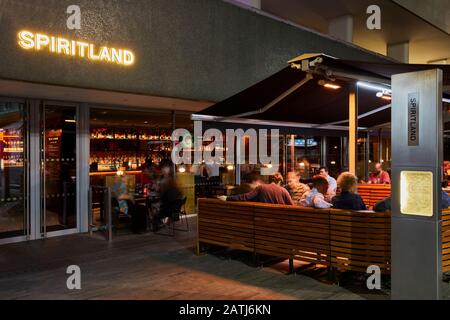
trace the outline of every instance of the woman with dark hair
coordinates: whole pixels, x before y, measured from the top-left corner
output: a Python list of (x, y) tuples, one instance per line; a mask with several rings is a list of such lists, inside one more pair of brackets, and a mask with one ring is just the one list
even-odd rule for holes
[(174, 179), (174, 175), (173, 164), (170, 160), (164, 159), (160, 164), (162, 176), (159, 182), (159, 193), (160, 197), (158, 215), (158, 219), (163, 220), (167, 218), (166, 224), (170, 225), (172, 222), (174, 212), (181, 209), (181, 204), (182, 194), (177, 185)]

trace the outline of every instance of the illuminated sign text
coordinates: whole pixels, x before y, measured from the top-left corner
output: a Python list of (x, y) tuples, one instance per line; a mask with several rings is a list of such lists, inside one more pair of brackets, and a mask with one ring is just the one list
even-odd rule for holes
[(409, 93), (408, 96), (408, 146), (418, 146), (419, 144), (419, 93)]
[(112, 48), (104, 46), (98, 47), (95, 45), (90, 43), (79, 41), (69, 40), (61, 37), (51, 36), (40, 33), (35, 33), (28, 31), (20, 31), (18, 34), (18, 43), (22, 48), (26, 50), (47, 51), (51, 53), (81, 58), (93, 61), (98, 61), (126, 66), (134, 65), (135, 59), (133, 52), (123, 49)]

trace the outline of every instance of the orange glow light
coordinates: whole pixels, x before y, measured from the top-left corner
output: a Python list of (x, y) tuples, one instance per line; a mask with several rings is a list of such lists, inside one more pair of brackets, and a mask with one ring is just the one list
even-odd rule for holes
[(323, 87), (332, 89), (336, 90), (341, 88), (341, 86), (335, 84), (327, 83), (323, 85), (325, 86)]

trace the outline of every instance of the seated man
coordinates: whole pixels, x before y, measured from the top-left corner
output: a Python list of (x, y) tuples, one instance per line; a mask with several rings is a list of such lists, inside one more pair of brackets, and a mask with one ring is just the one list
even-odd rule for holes
[(300, 201), (299, 200), (299, 205), (305, 207), (311, 207), (323, 209), (333, 207), (329, 202), (325, 201), (324, 195), (328, 189), (328, 183), (327, 179), (320, 175), (315, 175), (312, 179), (313, 189), (304, 193)]
[(277, 173), (271, 176), (271, 184), (262, 184), (257, 187), (252, 191), (241, 195), (229, 196), (220, 196), (219, 199), (226, 201), (244, 201), (259, 202), (276, 204), (280, 204), (293, 205), (293, 202), (287, 190), (280, 186), (280, 178), (281, 174)]
[(332, 201), (333, 207), (337, 209), (360, 210), (368, 210), (362, 198), (356, 193), (357, 187), (357, 177), (349, 172), (345, 172), (340, 174), (338, 178), (337, 183), (341, 191), (340, 195), (333, 197)]
[(260, 185), (264, 183), (261, 178), (257, 173), (250, 173), (246, 178), (246, 182), (241, 183), (239, 186), (234, 189), (233, 190), (233, 194), (242, 194), (250, 192), (257, 188)]
[(305, 192), (310, 190), (309, 186), (300, 182), (300, 179), (296, 172), (289, 172), (287, 178), (287, 184), (286, 188), (295, 204), (298, 204), (302, 197)]
[[(388, 197), (380, 201), (375, 204), (373, 210), (377, 212), (383, 212), (390, 211), (391, 209), (391, 197)], [(445, 209), (449, 207), (450, 207), (450, 196), (443, 190), (442, 189), (441, 198), (441, 209)]]
[(326, 167), (321, 167), (319, 170), (319, 174), (328, 180), (328, 189), (326, 195), (325, 193), (325, 198), (327, 201), (331, 201), (331, 200), (336, 194), (337, 187), (337, 183), (335, 179), (329, 175), (328, 168)]
[(389, 173), (383, 170), (382, 167), (381, 163), (376, 163), (375, 166), (375, 170), (374, 172), (370, 174), (368, 183), (371, 184), (389, 184), (391, 183), (389, 175)]

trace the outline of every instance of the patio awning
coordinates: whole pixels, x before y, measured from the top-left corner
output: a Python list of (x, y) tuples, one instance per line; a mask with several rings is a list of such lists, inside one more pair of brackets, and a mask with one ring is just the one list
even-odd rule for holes
[[(377, 96), (377, 92), (390, 91), (390, 79), (393, 74), (438, 68), (443, 70), (444, 76), (444, 96), (450, 99), (450, 65), (426, 65), (391, 63), (378, 63), (343, 60), (337, 59), (323, 54), (306, 54), (289, 61), (289, 66), (262, 81), (239, 93), (204, 110), (193, 116), (194, 120), (214, 121), (243, 124), (266, 125), (319, 130), (334, 130), (343, 131), (347, 129), (349, 116), (348, 105), (348, 98), (351, 90), (357, 90), (359, 126), (360, 130), (376, 127), (390, 122), (390, 101)], [(323, 81), (340, 86), (337, 90), (325, 87)]]

